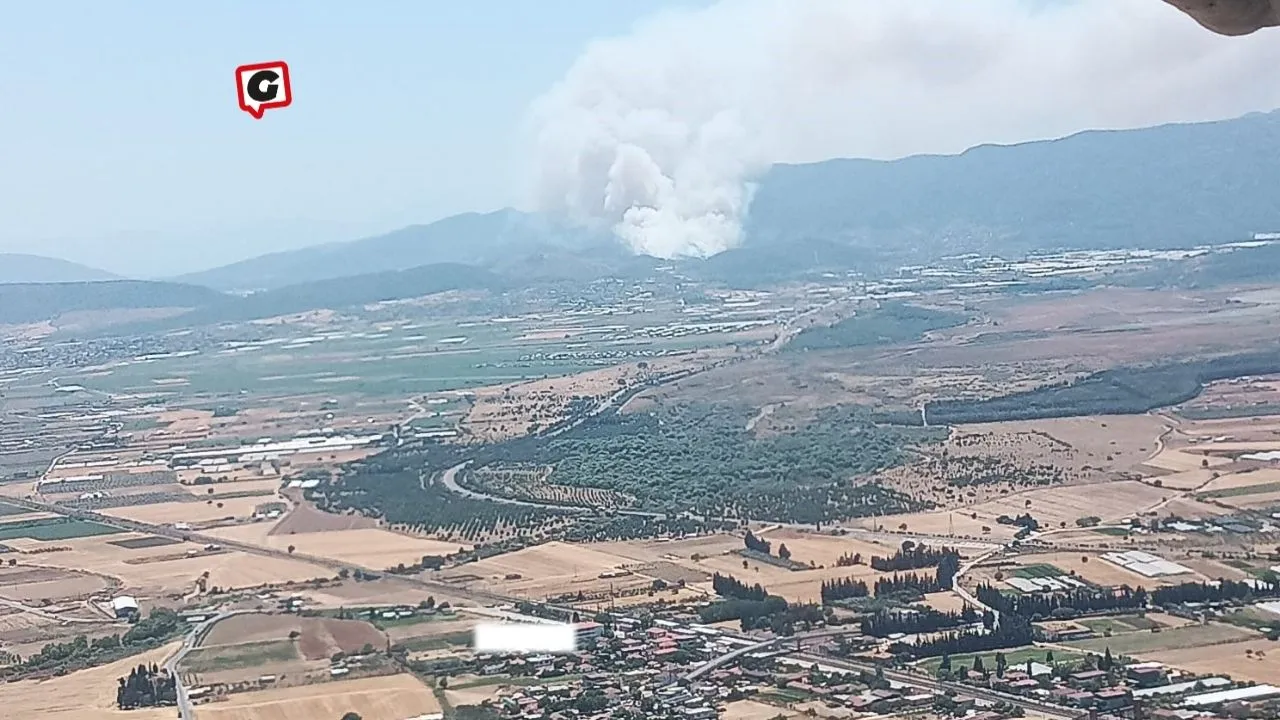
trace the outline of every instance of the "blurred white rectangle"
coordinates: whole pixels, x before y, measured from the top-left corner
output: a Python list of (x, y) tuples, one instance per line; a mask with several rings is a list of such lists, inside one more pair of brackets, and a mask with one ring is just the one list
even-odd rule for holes
[(514, 623), (481, 623), (474, 626), (473, 639), (473, 647), (476, 652), (499, 653), (567, 653), (576, 651), (576, 634), (574, 626), (569, 624)]

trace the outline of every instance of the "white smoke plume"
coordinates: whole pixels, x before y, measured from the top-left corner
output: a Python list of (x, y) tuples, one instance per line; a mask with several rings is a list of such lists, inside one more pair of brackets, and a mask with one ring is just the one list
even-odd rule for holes
[(1275, 69), (1280, 66), (1280, 30), (1233, 38), (1214, 35), (1160, 0), (723, 0), (706, 8), (668, 12), (637, 25), (630, 34), (589, 44), (562, 80), (536, 102), (530, 112), (533, 209), (560, 214), (583, 223), (606, 224), (636, 252), (663, 258), (712, 255), (740, 244), (752, 180), (775, 162), (812, 162), (837, 157), (894, 158), (916, 153), (953, 153), (981, 143), (1006, 143), (1055, 137), (1085, 129), (1118, 128), (1229, 117), (1280, 105)]

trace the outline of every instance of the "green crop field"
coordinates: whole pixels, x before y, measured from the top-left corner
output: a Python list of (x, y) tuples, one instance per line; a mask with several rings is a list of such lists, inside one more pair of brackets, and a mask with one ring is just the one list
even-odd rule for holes
[(1010, 574), (1015, 577), (1026, 578), (1054, 578), (1069, 574), (1052, 565), (1043, 563), (1038, 563), (1024, 566), (1011, 570)]
[[(1062, 649), (1057, 647), (1050, 649), (1034, 647), (1027, 647), (1002, 651), (1008, 667), (1016, 670), (1020, 664), (1024, 668), (1029, 661), (1048, 665), (1047, 658), (1052, 652), (1053, 666), (1066, 665), (1073, 667), (1084, 658), (1084, 654)], [(972, 667), (975, 657), (981, 657), (984, 666), (989, 672), (994, 672), (996, 667), (995, 651), (990, 652), (956, 655), (951, 657), (953, 671), (963, 667), (967, 669)], [(941, 657), (933, 657), (920, 662), (916, 666), (932, 674), (936, 673), (941, 663)]]
[(62, 540), (101, 535), (116, 534), (124, 531), (117, 528), (97, 523), (61, 517), (14, 522), (0, 525), (0, 540), (7, 540), (19, 538), (27, 538), (43, 541)]
[(23, 514), (29, 512), (26, 508), (8, 504), (0, 503), (0, 517), (6, 516)]
[(1127, 654), (1189, 648), (1235, 641), (1258, 637), (1256, 633), (1229, 625), (1213, 623), (1206, 625), (1193, 625), (1177, 628), (1170, 628), (1157, 632), (1145, 631), (1064, 643), (1069, 646), (1081, 650), (1100, 653), (1110, 648), (1113, 654)]
[(1201, 500), (1226, 498), (1268, 493), (1280, 491), (1280, 482), (1271, 482), (1258, 484), (1198, 493), (1196, 497)]
[(285, 662), (299, 659), (298, 651), (294, 643), (288, 640), (265, 641), (195, 649), (183, 659), (181, 667), (182, 671), (195, 673), (244, 668), (250, 668), (277, 662)]
[(1165, 627), (1162, 624), (1148, 618), (1135, 616), (1125, 616), (1083, 619), (1076, 621), (1100, 635), (1109, 631), (1113, 634), (1117, 634), (1148, 630)]

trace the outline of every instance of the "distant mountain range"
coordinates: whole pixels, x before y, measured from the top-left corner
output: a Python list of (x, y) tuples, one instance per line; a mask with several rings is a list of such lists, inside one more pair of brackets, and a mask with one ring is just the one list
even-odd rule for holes
[(1273, 162), (1280, 150), (1280, 110), (1218, 122), (1167, 125), (1137, 130), (1084, 132), (1063, 139), (1006, 146), (979, 146), (957, 156), (916, 156), (895, 161), (845, 160), (771, 168), (754, 197), (747, 233), (748, 247), (787, 244), (800, 239), (820, 239), (895, 257), (926, 259), (950, 253), (979, 252), (1013, 255), (1035, 250), (1189, 246), (1246, 239), (1253, 233), (1280, 231), (1280, 163)]
[(117, 279), (112, 274), (72, 262), (53, 258), (26, 254), (0, 253), (0, 284), (27, 282), (44, 283), (80, 282), (99, 281)]
[[(744, 246), (706, 259), (674, 262), (683, 276), (740, 286), (798, 277), (818, 271), (851, 269), (873, 272), (969, 252), (1018, 257), (1035, 250), (1187, 246), (1247, 239), (1252, 233), (1280, 231), (1280, 120), (1278, 111), (1223, 121), (1122, 131), (1089, 131), (1058, 140), (976, 148), (955, 156), (917, 156), (894, 161), (836, 160), (812, 164), (775, 166), (761, 178), (746, 225)], [(668, 262), (631, 254), (605, 231), (576, 229), (542, 217), (508, 209), (486, 214), (468, 213), (374, 237), (266, 255), (125, 292), (122, 285), (105, 295), (135, 307), (193, 307), (187, 322), (218, 322), (408, 297), (449, 289), (501, 289), (550, 281), (585, 282), (603, 277), (640, 278)], [(0, 255), (0, 282), (78, 283), (113, 279), (110, 274), (63, 261), (24, 255)], [(1280, 269), (1223, 265), (1248, 261), (1214, 261), (1182, 267), (1178, 283), (1220, 282), (1242, 273), (1254, 279), (1280, 279)], [(64, 307), (48, 299), (58, 292), (26, 288), (45, 305), (6, 313), (0, 296), (0, 322)], [(80, 288), (62, 288), (76, 308), (95, 293)], [(260, 291), (244, 299), (195, 289), (193, 285), (225, 291)]]
[[(869, 269), (967, 252), (1020, 255), (1036, 250), (1115, 247), (1175, 247), (1243, 239), (1255, 232), (1280, 231), (1280, 227), (1280, 111), (1215, 122), (1171, 125), (1136, 130), (1083, 132), (1063, 139), (1004, 146), (981, 146), (954, 156), (915, 156), (894, 161), (836, 160), (810, 164), (774, 166), (760, 181), (746, 225), (744, 246), (703, 261), (682, 261), (682, 270), (707, 279), (751, 280), (828, 267)], [(654, 264), (635, 260), (605, 233), (571, 229), (546, 219), (512, 210), (483, 214), (465, 214), (371, 238), (268, 255), (176, 279), (222, 289), (260, 289), (345, 276), (399, 270), (434, 263), (457, 263), (520, 274), (522, 264), (552, 255), (571, 261), (548, 269), (571, 276), (586, 270), (580, 258), (603, 274)]]

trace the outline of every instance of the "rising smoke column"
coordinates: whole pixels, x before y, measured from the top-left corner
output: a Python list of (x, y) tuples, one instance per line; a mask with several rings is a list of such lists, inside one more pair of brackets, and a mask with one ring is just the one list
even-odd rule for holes
[(724, 0), (705, 9), (668, 12), (639, 24), (630, 34), (590, 44), (561, 81), (535, 102), (530, 112), (532, 208), (607, 227), (636, 252), (664, 258), (709, 256), (740, 244), (753, 181), (774, 162), (813, 162), (843, 155), (886, 159), (919, 153), (955, 153), (980, 143), (1006, 143), (1060, 136), (1088, 128), (1119, 128), (1227, 117), (1280, 105), (1280, 83), (1271, 82), (1273, 68), (1280, 64), (1280, 43), (1269, 37), (1223, 38), (1207, 33), (1172, 7), (1156, 0)]

